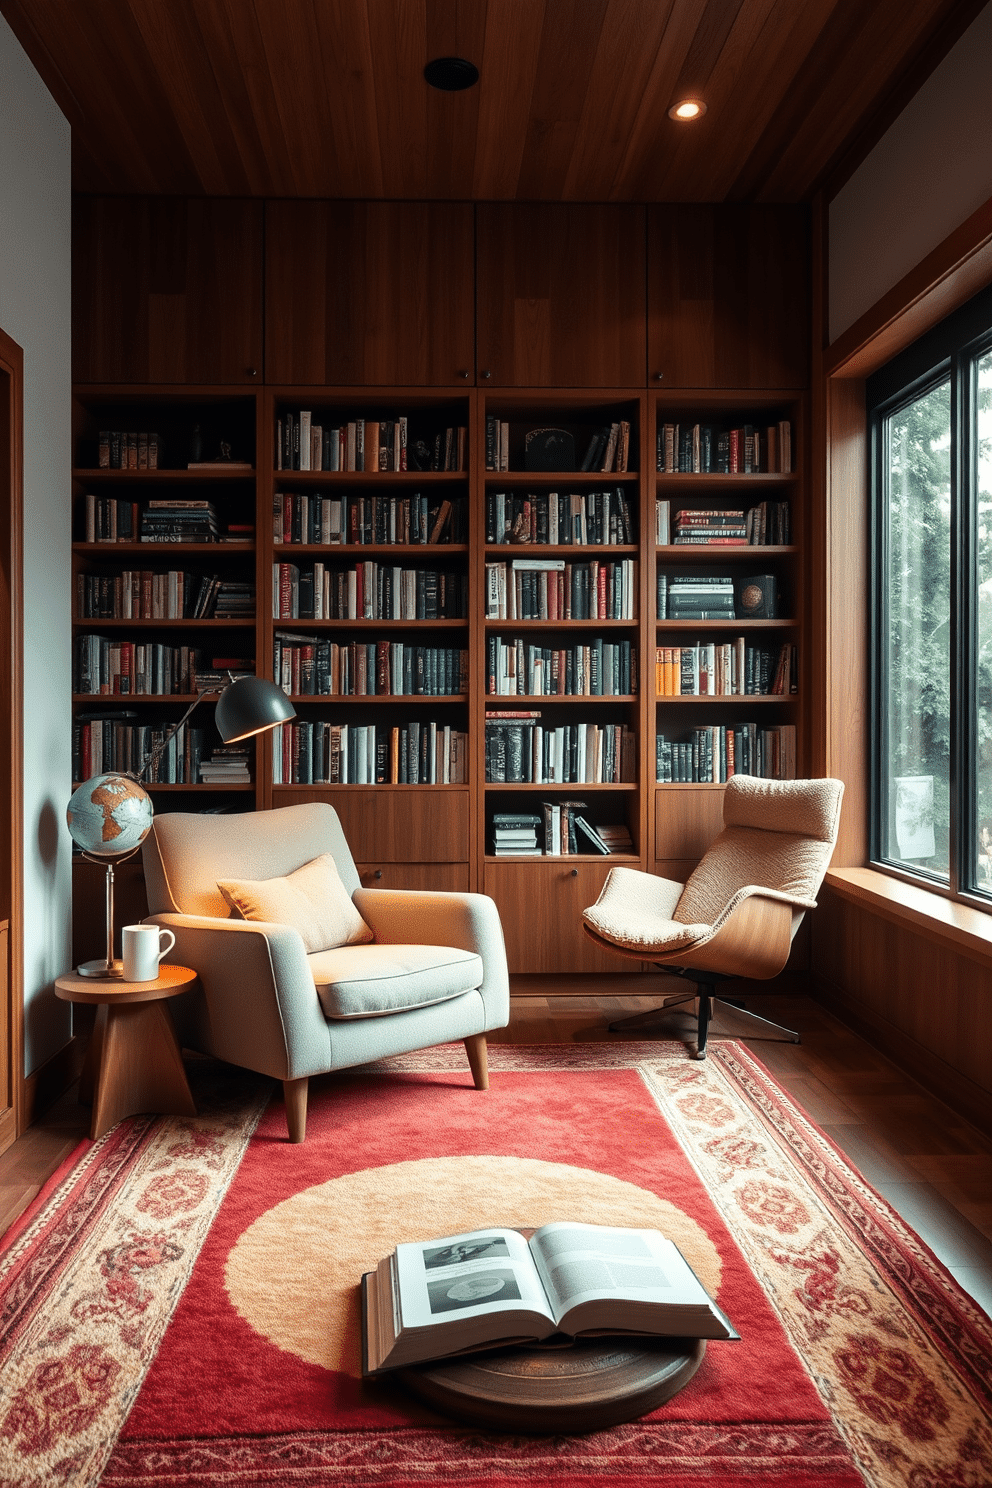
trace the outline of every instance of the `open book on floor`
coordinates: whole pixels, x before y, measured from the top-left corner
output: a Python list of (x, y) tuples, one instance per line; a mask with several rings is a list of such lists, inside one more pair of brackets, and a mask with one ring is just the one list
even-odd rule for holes
[(487, 1229), (428, 1242), (400, 1244), (362, 1283), (363, 1371), (366, 1375), (473, 1350), (542, 1339), (557, 1333), (576, 1335), (623, 1333), (711, 1339), (735, 1339), (739, 1336), (721, 1309), (711, 1300), (674, 1243), (655, 1230), (614, 1228), (558, 1221), (537, 1229), (528, 1241), (515, 1229)]

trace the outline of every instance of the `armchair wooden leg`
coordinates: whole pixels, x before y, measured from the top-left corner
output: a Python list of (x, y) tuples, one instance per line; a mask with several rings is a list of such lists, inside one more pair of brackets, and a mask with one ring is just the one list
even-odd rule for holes
[(307, 1111), (308, 1085), (308, 1077), (283, 1081), (284, 1099), (289, 1138), (292, 1143), (301, 1143), (305, 1140)]
[(478, 1090), (487, 1090), (489, 1086), (486, 1037), (484, 1033), (471, 1036), (465, 1038), (464, 1042), (475, 1086)]

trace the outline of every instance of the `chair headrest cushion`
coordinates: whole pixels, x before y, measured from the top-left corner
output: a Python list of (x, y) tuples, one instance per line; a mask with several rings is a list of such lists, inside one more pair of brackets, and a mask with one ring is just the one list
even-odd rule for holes
[(724, 797), (723, 821), (726, 827), (737, 826), (810, 837), (826, 843), (834, 843), (837, 835), (843, 786), (841, 781), (828, 778), (807, 780), (779, 781), (736, 775), (728, 781)]

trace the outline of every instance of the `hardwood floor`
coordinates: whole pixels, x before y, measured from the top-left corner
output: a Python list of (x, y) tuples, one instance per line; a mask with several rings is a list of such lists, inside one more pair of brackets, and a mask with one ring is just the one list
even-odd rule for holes
[[(801, 1045), (745, 1037), (745, 1042), (814, 1121), (836, 1142), (870, 1183), (903, 1215), (963, 1286), (987, 1310), (992, 1312), (992, 1141), (933, 1097), (800, 990), (795, 994), (754, 997), (747, 1004), (754, 1012), (801, 1032)], [(594, 1042), (647, 1035), (609, 1032), (609, 1021), (659, 1006), (656, 998), (622, 996), (630, 983), (621, 977), (596, 981), (597, 995), (574, 995), (575, 979), (516, 978), (509, 1026), (489, 1036), (492, 1043)], [(29, 1204), (52, 1173), (88, 1131), (88, 1113), (70, 1092), (0, 1158), (0, 1235)], [(676, 1013), (669, 1035), (692, 1041), (693, 1018)]]

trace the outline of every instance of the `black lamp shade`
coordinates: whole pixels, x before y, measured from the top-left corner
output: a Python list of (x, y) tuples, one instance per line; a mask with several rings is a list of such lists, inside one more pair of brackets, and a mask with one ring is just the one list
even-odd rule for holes
[(222, 693), (216, 705), (215, 722), (224, 743), (234, 742), (267, 730), (294, 718), (296, 714), (284, 691), (271, 681), (251, 676), (235, 679)]

